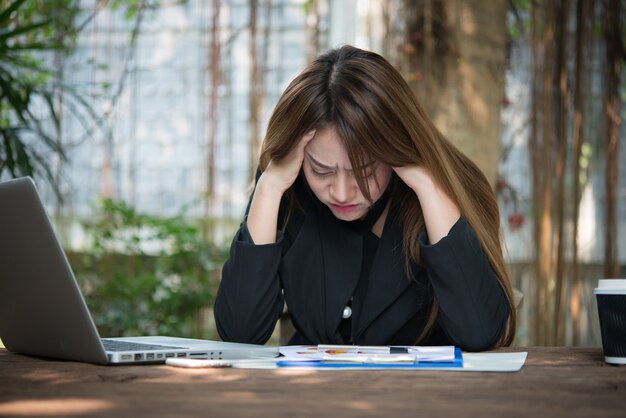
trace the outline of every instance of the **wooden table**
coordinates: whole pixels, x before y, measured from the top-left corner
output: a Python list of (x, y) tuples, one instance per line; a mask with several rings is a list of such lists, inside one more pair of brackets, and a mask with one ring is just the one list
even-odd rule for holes
[(455, 416), (558, 417), (626, 417), (626, 366), (605, 365), (600, 348), (533, 347), (504, 349), (498, 351), (528, 351), (528, 357), (522, 370), (514, 373), (443, 372), (418, 370), (414, 371), (330, 371), (223, 369), (185, 369), (162, 365), (154, 366), (100, 366), (69, 362), (49, 361), (13, 354), (0, 349), (0, 416), (22, 415), (105, 416), (190, 416), (266, 417), (335, 416), (341, 417), (396, 416), (450, 417)]

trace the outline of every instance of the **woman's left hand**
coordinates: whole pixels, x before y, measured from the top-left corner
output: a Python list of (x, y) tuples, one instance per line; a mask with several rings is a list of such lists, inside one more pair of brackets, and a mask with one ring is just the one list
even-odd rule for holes
[(421, 166), (413, 165), (414, 166), (393, 167), (393, 169), (403, 182), (410, 188), (420, 197), (420, 193), (424, 193), (428, 187), (432, 187), (433, 183), (432, 177), (427, 169)]
[(393, 167), (393, 169), (403, 182), (416, 193), (421, 206), (428, 235), (429, 241), (431, 245), (436, 243), (448, 234), (450, 230), (460, 217), (460, 210), (452, 198), (443, 190), (427, 168), (415, 165), (413, 166)]

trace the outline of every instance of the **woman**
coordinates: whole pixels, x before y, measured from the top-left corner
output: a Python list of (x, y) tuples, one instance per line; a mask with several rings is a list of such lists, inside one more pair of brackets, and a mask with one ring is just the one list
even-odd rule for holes
[(270, 119), (261, 152), (256, 185), (241, 226), (232, 243), (229, 261), (225, 263), (215, 306), (216, 329), (224, 340), (263, 344), (270, 337), (286, 302), (296, 331), (289, 344), (428, 345), (455, 345), (472, 352), (510, 344), (514, 336), (515, 320), (512, 291), (505, 268), (499, 237), (499, 214), (493, 191), (481, 171), (437, 131), (400, 75), (381, 55), (347, 46), (322, 54), (291, 82), (279, 100)]

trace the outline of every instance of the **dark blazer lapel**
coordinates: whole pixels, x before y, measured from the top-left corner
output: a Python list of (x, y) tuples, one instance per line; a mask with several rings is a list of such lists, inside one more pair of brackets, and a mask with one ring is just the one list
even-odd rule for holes
[(283, 256), (280, 269), (281, 279), (283, 283), (285, 299), (294, 324), (305, 339), (311, 341), (323, 341), (325, 337), (325, 314), (324, 310), (325, 290), (323, 259), (323, 251), (320, 239), (317, 216), (313, 213), (302, 220), (301, 226), (290, 234), (294, 239), (289, 248)]
[(397, 222), (392, 221), (393, 215), (391, 210), (387, 217), (371, 269), (368, 287), (355, 330), (355, 335), (359, 336), (372, 322), (376, 318), (406, 290), (411, 284), (406, 275), (404, 260), (402, 254), (402, 232), (400, 226)]
[(331, 340), (336, 340), (341, 337), (336, 335), (344, 307), (356, 288), (360, 272), (362, 257), (362, 237), (354, 232), (350, 227), (337, 220), (327, 208), (318, 207), (320, 236), (323, 243), (323, 259), (325, 276), (326, 298), (326, 304), (324, 308), (326, 313), (326, 330), (330, 335), (326, 336)]

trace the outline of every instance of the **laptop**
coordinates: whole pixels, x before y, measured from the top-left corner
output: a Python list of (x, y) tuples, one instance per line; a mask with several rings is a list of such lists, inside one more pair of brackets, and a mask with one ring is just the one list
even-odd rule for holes
[(29, 176), (0, 183), (0, 338), (7, 349), (12, 352), (41, 357), (101, 364), (163, 363), (168, 358), (236, 359), (277, 357), (279, 353), (278, 347), (183, 338), (158, 336), (101, 338), (97, 330), (64, 252), (57, 238), (33, 181)]

